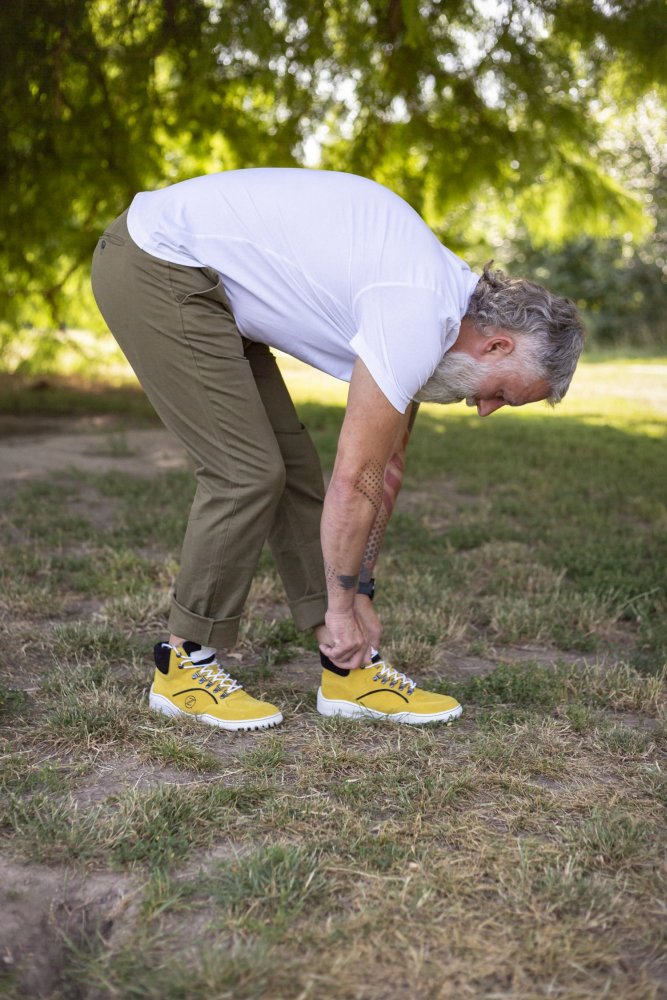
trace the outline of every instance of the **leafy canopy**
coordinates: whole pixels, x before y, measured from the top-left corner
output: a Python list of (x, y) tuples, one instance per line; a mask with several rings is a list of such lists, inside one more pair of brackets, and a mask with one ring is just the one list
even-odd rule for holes
[(15, 322), (75, 324), (90, 306), (84, 275), (99, 230), (128, 204), (135, 192), (208, 171), (260, 165), (315, 164), (369, 175), (399, 191), (445, 239), (450, 221), (488, 198), (523, 216), (534, 239), (563, 239), (576, 233), (642, 231), (642, 202), (606, 167), (602, 151), (605, 109), (630, 109), (644, 93), (664, 84), (664, 7), (659, 0), (441, 0), (197, 0), (23, 0), (0, 9), (0, 189), (0, 254), (4, 278), (0, 315)]

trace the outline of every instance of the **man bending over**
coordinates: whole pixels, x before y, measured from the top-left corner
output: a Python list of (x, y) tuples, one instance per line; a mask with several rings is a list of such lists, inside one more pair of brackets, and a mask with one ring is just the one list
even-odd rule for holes
[[(442, 245), (409, 204), (377, 183), (349, 174), (301, 169), (247, 169), (199, 177), (153, 192), (142, 192), (100, 238), (93, 260), (93, 288), (99, 308), (164, 424), (178, 437), (196, 464), (196, 491), (189, 517), (169, 616), (170, 641), (157, 643), (150, 707), (169, 715), (190, 714), (207, 723), (228, 730), (264, 728), (283, 721), (279, 708), (249, 696), (218, 662), (217, 655), (235, 645), (241, 615), (264, 541), (269, 541), (297, 628), (314, 630), (321, 650), (322, 675), (317, 708), (325, 715), (385, 717), (412, 724), (452, 720), (462, 712), (454, 698), (425, 692), (379, 657), (381, 625), (373, 609), (374, 567), (402, 480), (405, 451), (418, 403), (468, 401), (484, 417), (503, 406), (561, 400), (569, 386), (584, 340), (575, 305), (534, 283), (486, 270), (481, 277)], [(331, 482), (325, 495), (318, 456), (294, 409), (270, 348), (276, 348), (350, 384)]]

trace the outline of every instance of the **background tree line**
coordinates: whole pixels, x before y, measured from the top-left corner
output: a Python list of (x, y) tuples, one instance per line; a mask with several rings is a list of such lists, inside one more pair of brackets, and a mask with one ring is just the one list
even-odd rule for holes
[(101, 228), (128, 204), (135, 192), (210, 171), (262, 165), (311, 165), (362, 173), (388, 185), (412, 203), (442, 239), (478, 267), (490, 255), (507, 268), (532, 276), (578, 299), (599, 342), (665, 343), (665, 285), (665, 22), (663, 0), (319, 0), (16, 0), (0, 10), (0, 264), (4, 278), (0, 299), (0, 347), (34, 334), (32, 365), (46, 366), (73, 327), (101, 328), (88, 287), (89, 259)]

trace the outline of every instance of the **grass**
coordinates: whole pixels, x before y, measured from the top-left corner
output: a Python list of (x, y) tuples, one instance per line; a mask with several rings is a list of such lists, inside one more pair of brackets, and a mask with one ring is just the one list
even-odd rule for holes
[[(385, 650), (397, 665), (463, 700), (466, 713), (455, 726), (420, 730), (321, 718), (315, 711), (316, 653), (312, 640), (293, 629), (271, 560), (263, 555), (232, 667), (249, 687), (284, 707), (286, 723), (276, 731), (232, 735), (150, 714), (146, 697), (152, 643), (161, 635), (192, 487), (190, 473), (174, 471), (139, 477), (113, 471), (114, 460), (132, 453), (131, 429), (152, 419), (140, 395), (75, 393), (63, 385), (16, 395), (0, 384), (0, 413), (103, 414), (113, 428), (94, 453), (108, 457), (109, 473), (72, 470), (3, 486), (0, 609), (0, 840), (4, 857), (0, 946), (16, 958), (0, 982), (6, 996), (164, 998), (316, 998), (378, 1000), (415, 996), (657, 1000), (664, 992), (664, 840), (667, 635), (664, 586), (665, 544), (664, 363), (595, 359), (580, 368), (579, 385), (557, 415), (537, 407), (479, 421), (463, 408), (423, 409), (409, 456), (407, 493), (391, 527), (378, 577), (378, 609), (385, 624)], [(299, 406), (325, 460), (331, 462), (341, 415), (341, 387), (286, 364)], [(30, 926), (40, 926), (39, 951), (50, 971), (28, 984)], [(22, 913), (22, 933), (7, 943), (2, 933)]]

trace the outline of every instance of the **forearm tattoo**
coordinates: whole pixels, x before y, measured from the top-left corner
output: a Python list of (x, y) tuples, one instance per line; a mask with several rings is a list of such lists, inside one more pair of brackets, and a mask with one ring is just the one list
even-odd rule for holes
[(371, 504), (377, 515), (381, 508), (383, 493), (383, 488), (384, 470), (381, 464), (376, 460), (370, 460), (365, 464), (359, 477), (355, 485), (355, 490), (363, 495)]
[(403, 456), (410, 432), (406, 432), (402, 442), (401, 449), (392, 456), (385, 470), (382, 502), (370, 531), (363, 558), (359, 577), (362, 582), (370, 582), (379, 553), (387, 526), (394, 508), (403, 481), (404, 461)]
[(329, 563), (325, 559), (324, 564), (326, 580), (328, 586), (335, 585), (345, 591), (356, 590), (359, 580), (359, 575), (344, 574), (340, 573)]

